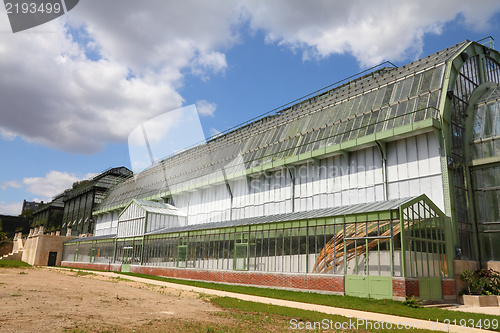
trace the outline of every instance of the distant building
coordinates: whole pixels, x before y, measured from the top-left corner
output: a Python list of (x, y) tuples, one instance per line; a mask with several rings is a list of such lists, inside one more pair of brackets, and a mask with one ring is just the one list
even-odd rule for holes
[(68, 228), (71, 228), (72, 235), (89, 234), (93, 233), (93, 221), (92, 216), (94, 208), (102, 202), (106, 192), (115, 185), (132, 176), (132, 171), (125, 167), (115, 167), (102, 172), (90, 180), (85, 180), (74, 184), (73, 188), (65, 191), (63, 200), (64, 204), (64, 210), (62, 218), (62, 234), (66, 235)]
[(30, 201), (28, 201), (24, 200), (23, 203), (21, 214), (27, 210), (33, 210), (33, 211), (37, 209), (40, 205), (41, 204), (43, 204), (43, 200), (42, 202)]
[(54, 197), (51, 202), (45, 203), (41, 202), (37, 209), (33, 210), (33, 219), (31, 223), (33, 227), (38, 227), (43, 226), (44, 230), (51, 231), (60, 230), (62, 223), (62, 217), (64, 209), (64, 204), (65, 192)]

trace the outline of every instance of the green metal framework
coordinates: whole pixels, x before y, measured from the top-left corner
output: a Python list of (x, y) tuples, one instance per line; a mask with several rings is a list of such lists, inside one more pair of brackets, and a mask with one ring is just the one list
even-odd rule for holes
[[(484, 83), (473, 93), (468, 111), (468, 120), (469, 124), (467, 134), (470, 144), (466, 146), (471, 157), (470, 168), (475, 217), (477, 225), (480, 259), (485, 260), (500, 260), (500, 249), (496, 245), (500, 240), (500, 209), (499, 205), (500, 199), (500, 84)], [(499, 69), (493, 72), (500, 76)]]
[(453, 267), (450, 256), (447, 256), (446, 245), (446, 226), (449, 225), (449, 220), (442, 211), (426, 198), (417, 198), (405, 204), (400, 207), (401, 222), (401, 248), (403, 271), (403, 277), (447, 277), (450, 273), (448, 267)]
[[(478, 43), (467, 41), (401, 68), (377, 70), (352, 82), (329, 88), (306, 100), (293, 104), (178, 155), (172, 156), (132, 179), (116, 186), (109, 192), (98, 213), (120, 210), (134, 198), (150, 200), (165, 197), (238, 178), (336, 154), (345, 154), (369, 145), (377, 145), (385, 156), (385, 142), (434, 130), (439, 141), (446, 215), (425, 195), (410, 199), (389, 208), (313, 216), (317, 212), (301, 212), (306, 216), (293, 215), (267, 216), (166, 230), (138, 237), (66, 242), (63, 260), (70, 261), (203, 269), (342, 275), (346, 277), (346, 293), (355, 294), (358, 287), (368, 288), (362, 294), (385, 298), (394, 277), (419, 279), (421, 287), (421, 296), (425, 298), (441, 298), (441, 278), (453, 277), (453, 259), (471, 259), (500, 260), (500, 252), (492, 245), (500, 240), (500, 157), (500, 53)], [(386, 290), (377, 295), (377, 287)]]
[(400, 205), (387, 210), (362, 212), (319, 218), (291, 221), (206, 229), (148, 235), (140, 237), (106, 239), (66, 242), (64, 249), (64, 260), (69, 261), (124, 264), (171, 267), (228, 270), (245, 270), (279, 272), (401, 277), (445, 277), (449, 275), (452, 263), (445, 246), (447, 217), (425, 196), (425, 195), (403, 201)]
[(442, 132), (440, 136), (444, 144), (442, 152), (442, 169), (445, 193), (445, 209), (451, 215), (453, 244), (457, 249), (456, 254), (458, 259), (473, 260), (480, 259), (478, 244), (478, 235), (477, 222), (474, 201), (474, 190), (471, 177), (471, 168), (473, 164), (473, 156), (469, 148), (471, 140), (471, 129), (474, 125), (467, 119), (472, 119), (475, 101), (484, 89), (492, 84), (500, 84), (500, 54), (487, 46), (474, 42), (468, 42), (459, 49), (450, 59), (447, 64), (443, 88), (447, 93), (442, 95), (440, 105), (442, 124)]
[(112, 188), (96, 214), (121, 209), (134, 198), (149, 199), (167, 197), (197, 188), (214, 184), (223, 183), (227, 180), (282, 167), (328, 154), (347, 152), (361, 146), (386, 140), (410, 133), (441, 128), (438, 108), (441, 100), (446, 61), (468, 43), (464, 42), (443, 51), (399, 68), (384, 68), (374, 71), (359, 78), (318, 92), (308, 99), (282, 108), (246, 125), (219, 136), (203, 144), (163, 160), (160, 164)]

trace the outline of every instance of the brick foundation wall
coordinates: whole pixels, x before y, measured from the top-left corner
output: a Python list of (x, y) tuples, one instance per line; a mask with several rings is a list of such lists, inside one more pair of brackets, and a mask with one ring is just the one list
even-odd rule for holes
[(131, 272), (176, 278), (228, 283), (275, 287), (283, 288), (326, 291), (340, 293), (344, 293), (344, 278), (337, 276), (328, 277), (324, 276), (296, 275), (290, 274), (268, 273), (222, 271), (202, 270), (167, 268), (140, 266), (131, 266)]
[(420, 296), (419, 291), (419, 283), (417, 279), (410, 279), (406, 278), (408, 279), (393, 279), (392, 283), (393, 287), (393, 296), (396, 297), (409, 297), (413, 296), (418, 297)]
[(451, 296), (455, 296), (456, 294), (456, 290), (455, 285), (456, 287), (455, 280), (456, 279), (442, 279), (441, 283), (442, 285), (442, 291), (443, 295)]
[(113, 264), (95, 263), (91, 263), (71, 262), (63, 261), (62, 263), (61, 261), (61, 266), (78, 268), (87, 269), (92, 269), (105, 271), (109, 271), (120, 272), (121, 270), (121, 264)]
[[(262, 286), (295, 289), (312, 290), (339, 293), (344, 294), (344, 280), (343, 276), (318, 276), (293, 274), (265, 273), (239, 271), (221, 271), (173, 268), (142, 266), (130, 266), (130, 272), (137, 273), (176, 278), (236, 284)], [(61, 266), (89, 269), (120, 271), (122, 265), (118, 264), (83, 263), (75, 262), (63, 262)]]
[[(335, 293), (338, 294), (344, 294), (344, 276), (307, 275), (240, 271), (227, 271), (205, 270), (187, 268), (171, 268), (133, 265), (129, 268), (131, 272), (166, 277), (214, 282), (245, 285), (282, 288)], [(402, 300), (412, 296), (419, 297), (419, 283), (418, 279), (412, 278), (393, 278), (392, 282), (393, 294), (393, 299)], [(74, 262), (62, 262), (62, 266), (89, 269), (94, 269), (108, 271), (121, 271), (121, 264), (88, 263)], [(442, 286), (443, 298), (448, 299), (454, 299), (456, 295), (455, 283), (455, 279), (448, 278), (441, 281)]]

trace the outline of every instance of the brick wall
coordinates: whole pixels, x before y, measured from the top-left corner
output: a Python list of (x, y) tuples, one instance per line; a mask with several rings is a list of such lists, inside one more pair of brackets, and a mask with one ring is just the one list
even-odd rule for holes
[(140, 266), (131, 266), (131, 272), (184, 279), (188, 279), (228, 283), (275, 287), (295, 289), (314, 290), (340, 293), (344, 293), (344, 280), (342, 276), (331, 276), (333, 277), (321, 276), (287, 274), (244, 272), (185, 269), (152, 267)]
[(455, 280), (456, 279), (442, 279), (441, 283), (442, 285), (442, 291), (443, 295), (450, 296), (455, 296), (456, 294), (456, 290), (455, 285), (456, 287)]
[[(167, 277), (234, 284), (249, 285), (295, 289), (322, 291), (342, 294), (345, 292), (344, 287), (344, 280), (343, 276), (332, 276), (288, 274), (276, 273), (267, 273), (240, 271), (224, 271), (158, 267), (144, 266), (136, 266), (132, 265), (129, 270), (134, 273), (139, 273)], [(392, 283), (394, 299), (401, 300), (412, 296), (419, 297), (419, 284), (418, 279), (410, 278), (393, 278)], [(62, 266), (109, 271), (121, 271), (121, 264), (88, 263), (72, 262), (62, 262)], [(456, 294), (455, 283), (455, 279), (442, 279), (442, 286), (443, 296), (448, 299), (454, 298)]]
[[(136, 273), (168, 277), (226, 283), (274, 287), (293, 289), (313, 290), (340, 293), (344, 293), (344, 280), (343, 276), (320, 276), (289, 274), (244, 272), (232, 271), (223, 271), (188, 269), (141, 266), (131, 266), (130, 271)], [(61, 266), (90, 269), (120, 271), (122, 265), (116, 264), (81, 263), (73, 262), (63, 262)]]
[(410, 279), (406, 278), (408, 279), (393, 279), (392, 283), (393, 287), (393, 296), (396, 297), (409, 297), (413, 296), (418, 297), (420, 296), (419, 291), (419, 283), (417, 279)]
[(105, 271), (112, 271), (117, 272), (121, 271), (121, 264), (114, 264), (94, 263), (90, 263), (72, 262), (62, 261), (61, 266), (78, 268), (89, 269), (93, 269)]

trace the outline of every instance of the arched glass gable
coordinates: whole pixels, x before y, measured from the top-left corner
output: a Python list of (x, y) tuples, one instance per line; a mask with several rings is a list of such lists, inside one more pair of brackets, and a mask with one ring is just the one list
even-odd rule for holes
[[(474, 111), (472, 131), (470, 140), (473, 164), (480, 164), (472, 169), (472, 176), (476, 218), (478, 225), (479, 246), (483, 260), (500, 260), (500, 247), (492, 245), (500, 243), (500, 164), (498, 160), (500, 153), (500, 84), (490, 88), (486, 88), (475, 104)], [(497, 64), (496, 74), (498, 79), (499, 68)]]
[(495, 86), (497, 87), (487, 89), (482, 95), (476, 103), (474, 109), (475, 110), (471, 137), (472, 155), (473, 160), (477, 159), (488, 158), (496, 156), (500, 156), (500, 86)]
[(455, 198), (455, 216), (458, 227), (461, 250), (463, 259), (473, 259), (473, 224), (469, 217), (468, 204), (468, 189), (466, 169), (465, 134), (466, 130), (465, 123), (465, 118), (469, 100), (473, 92), (480, 84), (480, 80), (477, 55), (467, 59), (464, 63), (459, 72), (453, 92), (452, 104), (451, 121), (450, 127), (451, 131), (451, 156), (449, 157), (448, 164), (452, 172), (454, 187), (452, 193)]
[[(476, 146), (472, 146), (472, 154), (467, 154), (468, 149), (467, 128), (467, 114), (471, 101), (472, 96), (481, 85), (489, 82), (500, 83), (500, 65), (487, 55), (489, 50), (481, 48), (482, 52), (476, 52), (474, 56), (469, 56), (474, 50), (467, 49), (459, 55), (463, 63), (457, 75), (452, 92), (452, 102), (450, 122), (451, 143), (451, 153), (448, 157), (448, 165), (453, 182), (453, 187), (450, 194), (454, 196), (455, 206), (455, 220), (457, 224), (462, 255), (461, 259), (479, 259), (474, 255), (473, 236), (475, 231), (480, 232), (479, 228), (475, 230), (474, 218), (479, 219), (471, 214), (472, 199), (470, 194), (476, 192), (474, 187), (475, 181), (471, 183), (469, 169), (472, 159), (478, 158), (478, 154), (482, 154), (482, 144), (486, 147), (488, 143), (480, 143)], [(491, 133), (492, 119), (480, 123), (473, 122), (472, 136), (480, 135), (478, 126), (482, 125), (481, 130)], [(483, 105), (486, 97), (481, 97)]]

